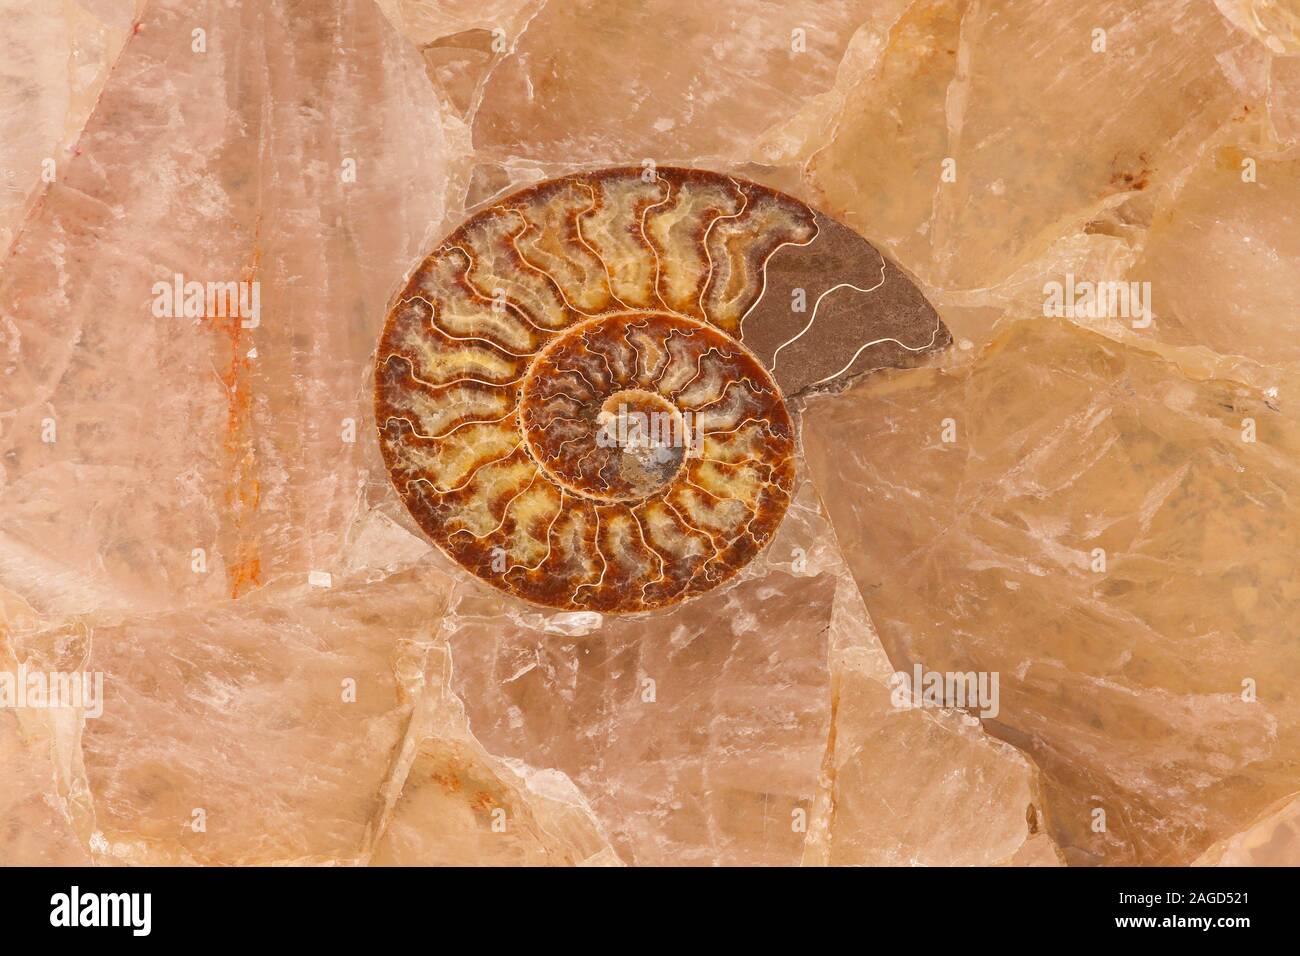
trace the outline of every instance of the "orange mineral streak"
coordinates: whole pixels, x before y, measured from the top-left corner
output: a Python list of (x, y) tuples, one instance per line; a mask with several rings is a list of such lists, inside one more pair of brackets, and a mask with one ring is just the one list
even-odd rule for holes
[[(227, 396), (227, 414), (222, 443), (229, 469), (225, 498), (230, 521), (223, 533), (223, 544), (234, 556), (228, 568), (230, 598), (235, 599), (262, 584), (260, 551), (256, 530), (256, 517), (260, 502), (260, 489), (252, 430), (251, 360), (246, 356), (251, 346), (241, 315), (208, 315), (204, 316), (228, 343), (229, 355), (225, 370), (219, 374)], [(255, 246), (252, 259), (242, 272), (241, 281), (254, 282), (260, 266), (261, 254), (260, 246)]]
[(535, 604), (624, 614), (669, 606), (716, 588), (734, 575), (767, 544), (784, 515), (794, 483), (794, 429), (779, 387), (736, 336), (745, 313), (762, 292), (764, 262), (778, 244), (807, 242), (817, 229), (811, 209), (791, 198), (752, 183), (698, 170), (662, 169), (651, 175), (638, 168), (580, 174), (535, 185), (482, 210), (445, 239), (413, 272), (389, 313), (377, 356), (376, 417), (382, 450), (394, 484), (416, 521), (443, 552), (484, 581)]

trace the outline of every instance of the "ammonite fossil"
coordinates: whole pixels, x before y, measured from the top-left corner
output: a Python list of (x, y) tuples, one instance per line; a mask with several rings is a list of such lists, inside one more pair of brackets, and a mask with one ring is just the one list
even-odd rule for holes
[[(782, 390), (816, 383), (819, 370), (840, 374), (885, 348), (910, 353), (933, 347), (946, 333), (919, 292), (861, 238), (788, 196), (750, 182), (694, 169), (617, 169), (568, 176), (525, 189), (484, 208), (453, 232), (416, 268), (390, 311), (377, 355), (376, 415), (383, 455), (397, 489), (417, 523), (448, 556), (485, 581), (532, 602), (564, 609), (625, 613), (664, 607), (716, 588), (756, 556), (776, 531), (793, 492), (795, 435)], [(843, 329), (817, 310), (829, 293), (845, 287), (877, 296), (873, 311), (891, 316), (898, 328), (862, 342), (847, 363)], [(795, 370), (780, 386), (768, 368)], [(875, 364), (899, 364), (899, 355), (876, 354)], [(811, 309), (791, 309), (801, 292)], [(826, 349), (825, 329), (839, 349)]]

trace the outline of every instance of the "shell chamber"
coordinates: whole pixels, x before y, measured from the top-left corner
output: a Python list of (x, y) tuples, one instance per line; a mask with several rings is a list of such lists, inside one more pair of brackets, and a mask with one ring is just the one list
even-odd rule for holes
[(715, 588), (749, 562), (772, 537), (787, 507), (794, 481), (794, 430), (782, 396), (770, 374), (738, 340), (745, 312), (762, 295), (765, 261), (780, 245), (809, 243), (818, 230), (813, 212), (797, 200), (755, 184), (703, 171), (622, 169), (579, 174), (541, 183), (492, 204), (465, 222), (418, 265), (390, 312), (376, 359), (376, 418), (383, 455), (396, 488), (418, 524), (445, 553), (482, 580), (529, 601), (557, 608), (625, 613), (665, 607)]

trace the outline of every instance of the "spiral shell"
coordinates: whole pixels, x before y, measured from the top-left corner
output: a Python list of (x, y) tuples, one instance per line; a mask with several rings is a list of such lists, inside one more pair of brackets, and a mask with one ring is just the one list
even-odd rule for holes
[(703, 171), (622, 169), (579, 174), (541, 183), (497, 202), (467, 220), (417, 267), (389, 314), (376, 360), (376, 416), (382, 452), (396, 488), (418, 524), (445, 553), (485, 582), (543, 606), (620, 613), (662, 608), (719, 586), (753, 558), (773, 535), (788, 505), (794, 481), (794, 431), (780, 388), (738, 338), (743, 317), (761, 295), (766, 258), (782, 245), (808, 243), (816, 233), (815, 216), (803, 203), (755, 184)]

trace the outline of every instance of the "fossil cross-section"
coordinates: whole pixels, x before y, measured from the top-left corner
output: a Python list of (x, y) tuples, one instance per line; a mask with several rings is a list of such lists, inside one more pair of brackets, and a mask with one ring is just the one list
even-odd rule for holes
[[(377, 359), (376, 414), (383, 454), (397, 489), (417, 522), (447, 555), (486, 582), (533, 602), (560, 608), (622, 613), (661, 608), (713, 589), (737, 573), (772, 538), (789, 502), (794, 480), (794, 430), (778, 379), (769, 370), (789, 339), (788, 389), (851, 370), (873, 346), (914, 353), (944, 343), (948, 334), (921, 295), (866, 243), (795, 199), (756, 184), (705, 171), (619, 169), (568, 176), (520, 191), (478, 212), (442, 242), (414, 271), (388, 316)], [(815, 326), (821, 298), (842, 288), (894, 305), (895, 328)], [(771, 306), (801, 297), (792, 287), (806, 278), (818, 301), (805, 315)], [(748, 319), (759, 355), (742, 345)], [(840, 270), (833, 275), (815, 265), (820, 257)]]

